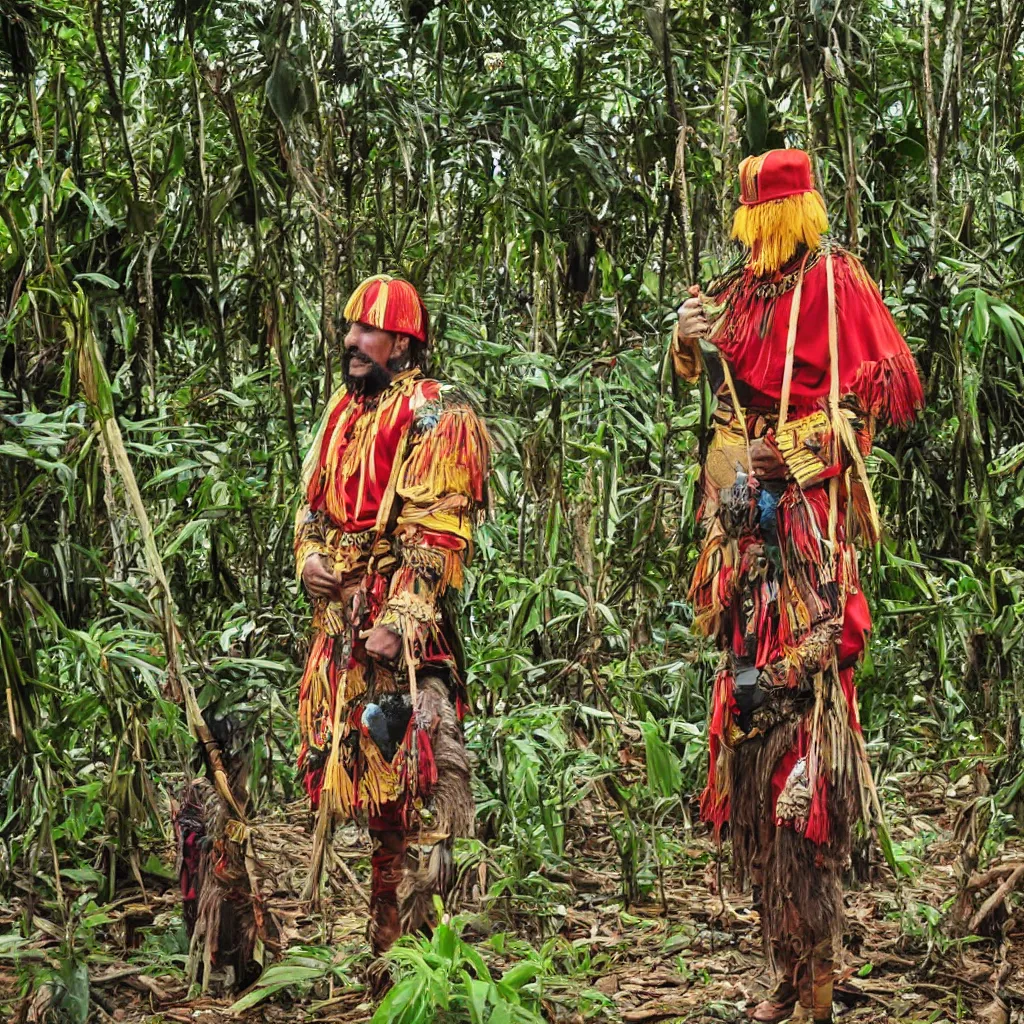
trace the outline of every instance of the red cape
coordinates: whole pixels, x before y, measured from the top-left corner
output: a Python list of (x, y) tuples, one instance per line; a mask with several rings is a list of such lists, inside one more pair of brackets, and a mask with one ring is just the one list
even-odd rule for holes
[[(923, 404), (923, 392), (914, 359), (872, 279), (854, 256), (832, 245), (838, 325), (840, 395), (855, 394), (863, 410), (885, 422), (899, 425), (911, 422)], [(710, 294), (715, 304), (724, 307), (713, 328), (712, 339), (729, 363), (735, 378), (777, 404), (781, 395), (790, 312), (800, 259), (772, 275), (756, 277), (747, 268), (711, 286)], [(795, 415), (821, 407), (829, 392), (829, 349), (825, 246), (808, 259), (803, 285), (795, 347), (791, 399)]]

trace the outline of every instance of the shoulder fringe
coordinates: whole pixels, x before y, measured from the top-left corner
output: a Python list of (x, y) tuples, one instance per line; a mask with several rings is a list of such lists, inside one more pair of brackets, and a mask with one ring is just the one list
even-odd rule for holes
[(464, 495), (475, 512), (482, 513), (487, 507), (487, 481), (490, 452), (490, 440), (484, 424), (469, 406), (461, 403), (445, 406), (435, 424), (427, 428), (416, 441), (410, 456), (402, 470), (399, 490), (406, 500), (430, 502), (449, 495)]
[(886, 423), (896, 426), (906, 426), (913, 422), (923, 403), (923, 395), (913, 356), (908, 349), (884, 360), (863, 363), (849, 388), (857, 397), (865, 411)]

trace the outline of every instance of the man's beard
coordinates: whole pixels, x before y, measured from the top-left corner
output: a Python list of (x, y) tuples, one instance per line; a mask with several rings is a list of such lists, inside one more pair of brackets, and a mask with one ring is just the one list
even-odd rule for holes
[[(342, 367), (344, 384), (349, 393), (366, 397), (372, 397), (381, 393), (390, 385), (396, 373), (405, 368), (408, 363), (408, 355), (395, 359), (389, 360), (386, 367), (379, 364), (355, 349), (346, 349), (342, 358)], [(363, 360), (370, 366), (366, 375), (352, 375), (350, 370), (353, 360)]]

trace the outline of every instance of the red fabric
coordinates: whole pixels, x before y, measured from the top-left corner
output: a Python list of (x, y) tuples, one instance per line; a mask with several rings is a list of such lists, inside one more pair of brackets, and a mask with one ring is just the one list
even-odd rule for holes
[(430, 738), (426, 730), (418, 729), (416, 735), (418, 749), (417, 753), (418, 787), (419, 793), (425, 796), (431, 794), (438, 781), (438, 772)]
[(818, 845), (822, 845), (829, 842), (831, 835), (831, 822), (828, 803), (828, 795), (829, 785), (824, 775), (819, 775), (812, 798), (806, 829), (804, 833), (806, 839)]
[(306, 771), (303, 775), (303, 784), (310, 802), (310, 808), (313, 813), (318, 811), (323, 786), (324, 772), (322, 768), (315, 771)]
[(420, 535), (424, 544), (429, 547), (458, 551), (463, 550), (466, 546), (465, 542), (462, 538), (450, 533), (446, 533), (423, 530)]
[[(923, 392), (913, 358), (877, 288), (853, 256), (837, 249), (833, 256), (838, 323), (840, 394), (855, 394), (866, 411), (896, 425), (910, 422), (923, 404)], [(791, 288), (778, 297), (758, 294), (758, 288), (782, 279), (782, 272), (757, 278), (748, 268), (721, 285), (713, 295), (716, 304), (726, 303), (725, 321), (713, 338), (729, 362), (735, 378), (756, 392), (752, 406), (776, 411), (781, 394), (790, 311), (795, 289)], [(826, 260), (823, 253), (805, 273), (795, 346), (791, 398), (794, 414), (801, 415), (821, 407), (830, 390)], [(799, 265), (794, 260), (785, 270), (793, 274)]]
[(403, 831), (405, 827), (402, 808), (399, 802), (394, 801), (382, 805), (377, 814), (367, 814), (367, 825), (369, 831)]
[(743, 161), (740, 168), (741, 200), (742, 205), (753, 205), (811, 191), (814, 189), (810, 161), (806, 152), (795, 149), (770, 150), (760, 157), (750, 157)]
[(716, 782), (716, 767), (721, 749), (724, 742), (729, 719), (738, 713), (733, 692), (733, 678), (731, 672), (725, 669), (717, 674), (712, 695), (712, 707), (709, 731), (710, 768), (707, 784), (700, 797), (700, 815), (702, 820), (712, 824), (716, 839), (720, 834), (721, 828), (729, 820), (731, 807), (728, 794), (720, 794)]
[[(393, 278), (387, 281), (387, 297), (381, 330), (409, 335), (422, 342), (426, 341), (429, 325), (429, 315), (415, 287), (408, 282)], [(377, 300), (383, 281), (377, 280), (370, 283), (363, 297), (360, 321), (373, 325), (370, 312)]]
[(323, 439), (325, 443), (321, 444), (318, 461), (318, 471), (310, 482), (308, 494), (309, 503), (312, 510), (319, 510), (323, 503), (323, 497), (321, 484), (326, 468), (326, 463), (329, 446), (326, 442), (328, 438), (332, 437), (337, 427), (338, 422), (342, 415), (348, 410), (351, 403), (351, 395), (342, 399), (331, 413), (325, 430)]
[(851, 726), (858, 734), (862, 733), (859, 717), (857, 690), (854, 681), (854, 668), (851, 666), (840, 671), (840, 682), (848, 708), (848, 718)]
[(869, 607), (862, 591), (858, 590), (847, 596), (838, 654), (839, 665), (841, 670), (851, 669), (859, 660), (865, 648), (867, 637), (872, 625)]
[(801, 731), (798, 745), (785, 753), (779, 761), (773, 771), (771, 779), (771, 797), (772, 815), (776, 814), (775, 807), (790, 773), (802, 754), (799, 749), (800, 746), (805, 746), (805, 742), (801, 742), (803, 738), (803, 731)]
[[(342, 491), (348, 516), (336, 524), (348, 532), (357, 532), (374, 527), (381, 502), (388, 487), (398, 447), (413, 414), (409, 397), (402, 397), (397, 416), (382, 415), (377, 431), (367, 431), (363, 441), (366, 450), (360, 453), (363, 472), (344, 473), (337, 471), (329, 481), (324, 472), (332, 445), (339, 431), (337, 465), (342, 466), (348, 446), (356, 438), (356, 425), (363, 415), (373, 415), (373, 409), (366, 409), (366, 398), (347, 393), (332, 412), (322, 438), (319, 454), (319, 472), (312, 474), (307, 494), (310, 509), (316, 511), (325, 510), (326, 487), (335, 487), (335, 508), (340, 507)], [(437, 381), (424, 380), (417, 389), (418, 396), (427, 401), (440, 400), (440, 387)], [(373, 473), (369, 472), (372, 453)]]
[(197, 883), (200, 853), (197, 833), (189, 832), (184, 839), (182, 853), (182, 867), (179, 880), (183, 898), (187, 900), (193, 900), (197, 898)]

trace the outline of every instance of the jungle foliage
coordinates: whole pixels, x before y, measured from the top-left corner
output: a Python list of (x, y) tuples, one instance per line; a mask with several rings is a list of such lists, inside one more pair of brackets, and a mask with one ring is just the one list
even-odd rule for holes
[(558, 929), (558, 883), (539, 871), (571, 851), (593, 782), (617, 808), (613, 826), (626, 900), (654, 894), (701, 783), (705, 697), (714, 654), (689, 636), (686, 582), (695, 555), (694, 488), (706, 401), (673, 381), (664, 357), (675, 304), (737, 255), (728, 237), (740, 158), (773, 145), (810, 147), (838, 237), (864, 258), (917, 354), (929, 410), (908, 434), (882, 435), (871, 461), (888, 536), (862, 563), (877, 634), (863, 676), (863, 721), (880, 774), (942, 756), (988, 773), (981, 832), (992, 844), (1021, 817), (1024, 571), (1024, 200), (1020, 2), (769, 2), (580, 0), (287, 2), (0, 0), (0, 374), (0, 655), (9, 727), (0, 740), (0, 883), (34, 878), (31, 897), (60, 906), (70, 949), (91, 908), (165, 845), (167, 796), (192, 756), (176, 681), (187, 677), (209, 715), (236, 715), (252, 748), (254, 804), (262, 814), (295, 797), (295, 692), (308, 610), (295, 582), (290, 542), (299, 460), (338, 373), (338, 309), (367, 272), (397, 271), (422, 288), (434, 318), (434, 367), (479, 403), (495, 439), (494, 514), (479, 535), (466, 617), (482, 837), (461, 855), (494, 864), (491, 898), (507, 915), (530, 914), (539, 938)]

